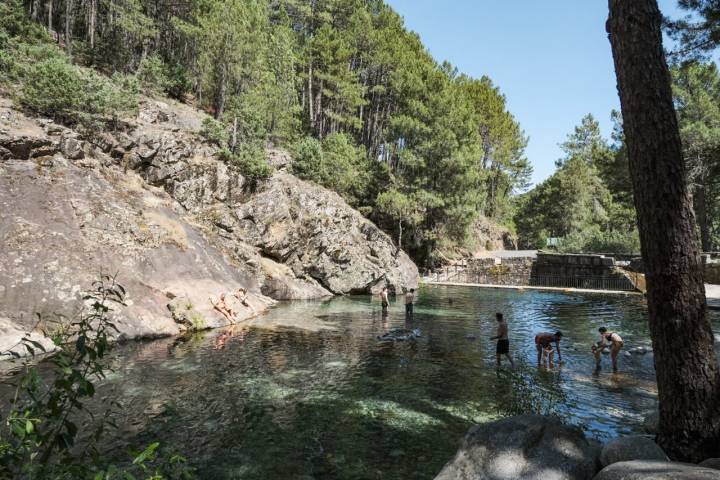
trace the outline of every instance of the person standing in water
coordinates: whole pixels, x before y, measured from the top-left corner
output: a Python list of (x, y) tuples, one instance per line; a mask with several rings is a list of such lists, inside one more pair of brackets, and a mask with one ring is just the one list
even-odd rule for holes
[(414, 293), (416, 289), (412, 288), (406, 292), (405, 297), (405, 310), (406, 318), (413, 318), (413, 311)]
[(388, 294), (388, 290), (387, 286), (384, 286), (381, 292), (382, 316), (387, 316), (388, 312), (389, 302)]
[(505, 320), (503, 314), (498, 312), (497, 314), (496, 312), (497, 328), (496, 336), (490, 338), (493, 340), (497, 340), (496, 349), (496, 362), (499, 367), (501, 364), (501, 359), (502, 355), (505, 355), (509, 361), (512, 367), (514, 367), (514, 363), (509, 353), (509, 347), (508, 326)]
[(606, 348), (610, 348), (611, 359), (612, 361), (613, 372), (617, 373), (618, 369), (617, 362), (617, 358), (620, 351), (624, 345), (624, 343), (620, 335), (615, 332), (608, 332), (607, 327), (600, 327), (598, 330), (600, 334), (600, 340), (597, 344), (593, 346), (593, 351), (596, 361), (596, 369), (600, 369), (601, 355), (602, 351)]
[(558, 362), (562, 362), (562, 358), (559, 343), (563, 335), (559, 330), (555, 333), (540, 333), (535, 336), (535, 341), (537, 352), (537, 362), (539, 367), (546, 356), (551, 364), (552, 362), (552, 358), (549, 353), (552, 351), (552, 343), (555, 342), (558, 355)]

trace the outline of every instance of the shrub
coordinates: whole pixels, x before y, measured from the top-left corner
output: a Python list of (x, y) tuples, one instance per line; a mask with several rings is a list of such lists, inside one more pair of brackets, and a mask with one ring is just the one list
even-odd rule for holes
[(25, 73), (26, 80), (22, 92), (20, 102), (30, 110), (38, 114), (48, 116), (58, 121), (67, 123), (77, 121), (77, 111), (83, 106), (85, 93), (83, 79), (78, 70), (63, 59), (52, 58), (30, 66)]
[[(68, 325), (64, 324), (54, 332), (53, 338), (57, 351), (48, 361), (51, 367), (47, 375), (39, 375), (37, 367), (26, 366), (26, 372), (17, 383), (15, 395), (0, 429), (0, 478), (132, 479), (134, 474), (150, 474), (152, 478), (167, 478), (190, 479), (194, 473), (183, 465), (185, 461), (182, 457), (160, 455), (157, 442), (152, 444), (133, 459), (131, 468), (121, 469), (105, 463), (97, 447), (106, 429), (114, 425), (111, 419), (118, 413), (118, 404), (112, 401), (102, 415), (90, 411), (85, 402), (95, 395), (95, 383), (103, 379), (110, 370), (108, 356), (112, 348), (112, 332), (118, 330), (108, 317), (114, 305), (123, 304), (125, 291), (112, 277), (103, 276), (83, 298), (90, 308)], [(41, 344), (25, 337), (21, 342), (30, 354), (45, 350)], [(83, 448), (75, 448), (78, 437), (83, 438)], [(92, 428), (90, 432), (80, 432), (84, 428)]]
[(301, 178), (314, 181), (320, 184), (326, 184), (328, 177), (324, 164), (322, 145), (318, 140), (312, 137), (305, 137), (294, 144), (291, 148), (293, 159), (292, 167), (293, 173)]
[[(100, 129), (108, 122), (116, 124), (121, 115), (135, 113), (137, 109), (137, 99), (135, 93), (126, 89), (92, 70), (75, 67), (62, 58), (51, 57), (21, 69), (20, 75), (25, 79), (20, 98), (20, 103), (34, 113), (50, 117), (61, 123), (72, 124), (80, 124), (87, 129), (94, 130)], [(123, 82), (126, 77), (114, 77)]]
[(222, 123), (210, 117), (207, 117), (203, 120), (199, 134), (210, 143), (223, 148), (227, 148), (228, 134), (227, 127)]
[(136, 75), (142, 87), (144, 93), (148, 95), (157, 95), (165, 93), (170, 86), (170, 80), (168, 79), (166, 66), (162, 60), (158, 55), (149, 55), (142, 60), (138, 68)]
[(274, 170), (267, 161), (264, 150), (261, 146), (253, 144), (241, 144), (234, 154), (228, 149), (221, 150), (220, 157), (229, 163), (236, 166), (244, 176), (251, 180), (251, 185), (254, 186), (257, 181), (266, 179), (270, 177)]
[(591, 226), (581, 231), (574, 232), (564, 237), (557, 249), (561, 253), (623, 253), (625, 254), (636, 253), (640, 251), (639, 235), (636, 229), (627, 232), (613, 231), (601, 231), (599, 227), (595, 226)]

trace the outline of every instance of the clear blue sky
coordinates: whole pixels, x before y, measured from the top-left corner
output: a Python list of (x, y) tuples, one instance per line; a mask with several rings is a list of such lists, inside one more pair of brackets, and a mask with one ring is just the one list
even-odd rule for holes
[[(619, 108), (611, 51), (605, 28), (608, 0), (385, 0), (405, 18), (406, 26), (419, 34), (423, 42), (437, 61), (448, 60), (462, 72), (477, 77), (488, 75), (507, 97), (509, 108), (530, 138), (526, 154), (534, 167), (533, 182), (539, 182), (553, 173), (555, 160), (563, 154), (558, 146), (585, 114), (591, 113), (599, 120), (604, 136), (611, 134), (610, 111)], [(658, 0), (663, 14), (673, 17), (679, 16), (675, 0)]]

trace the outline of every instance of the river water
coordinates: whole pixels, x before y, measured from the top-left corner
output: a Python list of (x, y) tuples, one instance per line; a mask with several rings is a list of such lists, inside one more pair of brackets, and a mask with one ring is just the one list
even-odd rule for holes
[[(645, 300), (638, 296), (607, 295), (434, 286), (420, 289), (413, 320), (406, 321), (400, 300), (391, 306), (389, 317), (383, 320), (378, 300), (367, 297), (345, 297), (323, 302), (296, 302), (280, 304), (248, 326), (202, 333), (188, 338), (129, 343), (114, 350), (114, 371), (99, 389), (97, 397), (112, 396), (124, 405), (118, 430), (106, 445), (115, 452), (156, 441), (188, 457), (203, 478), (234, 479), (431, 479), (453, 455), (470, 425), (513, 414), (530, 412), (558, 414), (600, 440), (640, 430), (643, 414), (654, 407), (656, 399), (652, 354), (620, 357), (620, 374), (612, 374), (608, 355), (599, 374), (593, 374), (594, 361), (588, 349), (597, 338), (597, 328), (603, 325), (622, 334), (626, 348), (649, 345)], [(561, 344), (565, 364), (552, 370), (537, 367), (533, 339), (535, 332), (559, 330), (566, 334)], [(501, 310), (509, 321), (511, 349), (517, 368), (495, 368), (494, 312)], [(423, 336), (413, 341), (386, 343), (375, 338), (390, 328), (418, 328)], [(714, 328), (720, 326), (718, 315), (713, 313)]]

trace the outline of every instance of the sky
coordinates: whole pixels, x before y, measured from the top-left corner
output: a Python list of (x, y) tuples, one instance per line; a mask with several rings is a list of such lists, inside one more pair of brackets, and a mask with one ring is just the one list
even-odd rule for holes
[[(506, 96), (509, 110), (516, 118), (529, 138), (526, 154), (534, 169), (532, 180), (536, 184), (551, 175), (555, 168), (555, 160), (563, 156), (559, 145), (587, 113), (592, 113), (599, 122), (604, 136), (609, 137), (612, 130), (610, 114), (613, 109), (620, 110), (611, 51), (605, 28), (608, 0), (386, 0), (405, 20), (406, 26), (417, 33), (436, 60), (450, 62), (462, 72), (475, 77), (488, 75)], [(658, 0), (662, 14), (672, 17), (681, 16), (674, 0)]]

